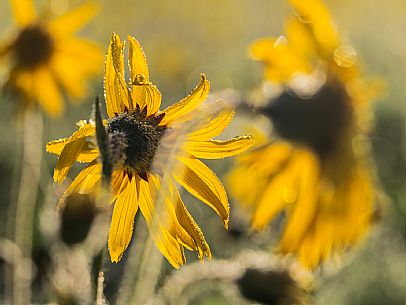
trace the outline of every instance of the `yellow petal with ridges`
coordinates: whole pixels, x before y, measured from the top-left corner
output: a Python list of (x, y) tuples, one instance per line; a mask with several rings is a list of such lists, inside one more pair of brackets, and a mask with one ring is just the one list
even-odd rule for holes
[(138, 209), (137, 191), (135, 183), (136, 177), (128, 178), (126, 175), (125, 179), (129, 179), (130, 181), (118, 196), (114, 206), (109, 232), (108, 242), (108, 246), (111, 259), (112, 262), (119, 262), (124, 252), (130, 243), (133, 232), (134, 219)]
[(76, 160), (81, 151), (86, 144), (86, 138), (82, 138), (75, 141), (68, 143), (63, 149), (58, 159), (56, 166), (55, 166), (53, 178), (56, 183), (62, 183), (66, 177), (70, 169)]
[(188, 192), (208, 205), (220, 216), (224, 224), (225, 228), (228, 228), (229, 210), (228, 199), (223, 186), (213, 171), (212, 171), (203, 163), (199, 160), (195, 158), (178, 157), (179, 163), (173, 174), (176, 181), (185, 188)]
[(140, 79), (141, 75), (140, 77), (136, 78), (136, 80), (132, 82), (132, 87), (131, 94), (133, 103), (138, 104), (141, 110), (146, 106), (147, 108), (147, 116), (153, 115), (158, 111), (161, 104), (161, 100), (162, 96), (157, 87), (150, 83)]
[[(168, 224), (171, 221), (167, 218), (163, 224), (160, 216), (156, 217), (156, 206), (155, 198), (151, 195), (151, 191), (155, 192), (153, 189), (151, 190), (148, 182), (141, 180), (139, 181), (140, 190), (139, 207), (148, 225), (149, 231), (153, 240), (158, 248), (174, 268), (178, 268), (185, 263), (185, 259), (182, 246), (179, 243), (169, 232)], [(150, 174), (148, 179), (154, 179)]]
[(148, 82), (149, 82), (149, 72), (145, 54), (139, 42), (133, 37), (129, 35), (127, 37), (129, 44), (129, 65), (131, 77), (131, 82), (132, 80), (133, 82), (137, 75), (143, 75), (144, 79)]
[(34, 5), (34, 1), (32, 0), (11, 0), (11, 6), (14, 18), (17, 24), (21, 27), (27, 26), (28, 25), (34, 22), (36, 18), (36, 11)]
[[(61, 155), (62, 152), (65, 146), (71, 143), (80, 139), (84, 139), (84, 140), (88, 137), (93, 137), (95, 133), (95, 125), (91, 124), (81, 121), (79, 124), (79, 130), (73, 133), (71, 137), (67, 138), (60, 139), (49, 142), (46, 145), (46, 151), (54, 154)], [(98, 157), (99, 153), (98, 149), (86, 141), (81, 150), (77, 156), (76, 161), (81, 162), (90, 162), (94, 160), (94, 159)]]
[(214, 117), (209, 118), (206, 123), (202, 124), (197, 130), (189, 134), (188, 135), (188, 139), (195, 141), (206, 141), (213, 138), (217, 136), (228, 126), (232, 119), (235, 113), (233, 109), (229, 108), (225, 108), (218, 114)]
[(122, 113), (126, 105), (128, 109), (128, 90), (125, 84), (123, 71), (124, 69), (124, 56), (123, 51), (124, 45), (120, 41), (119, 36), (113, 33), (111, 37), (106, 58), (104, 84), (104, 92), (106, 103), (107, 112), (109, 117), (114, 117), (116, 113)]
[(180, 224), (193, 239), (195, 245), (194, 249), (198, 251), (198, 255), (201, 260), (205, 255), (211, 260), (211, 252), (209, 246), (206, 241), (204, 237), (203, 233), (198, 225), (188, 211), (179, 194), (178, 190), (175, 187), (175, 194), (177, 201), (176, 208), (176, 212), (177, 218)]
[(96, 14), (98, 10), (98, 5), (92, 1), (88, 1), (74, 9), (70, 10), (66, 13), (50, 21), (49, 24), (50, 28), (55, 35), (64, 36), (71, 34), (77, 31), (89, 22)]
[(187, 116), (204, 102), (208, 95), (210, 90), (210, 82), (206, 78), (205, 74), (201, 74), (201, 80), (198, 86), (186, 97), (180, 101), (170, 106), (164, 110), (165, 116), (160, 124), (160, 125), (164, 125), (169, 124), (175, 121), (178, 122), (186, 121), (188, 118)]
[(73, 181), (65, 191), (62, 197), (59, 202), (59, 206), (63, 205), (66, 198), (67, 197), (74, 192), (82, 194), (88, 194), (94, 191), (96, 185), (101, 181), (102, 175), (101, 176), (102, 170), (102, 165), (95, 160), (91, 163), (79, 173)]
[(184, 145), (184, 150), (185, 150), (192, 155), (198, 158), (209, 159), (217, 159), (232, 156), (240, 153), (245, 151), (251, 147), (254, 143), (252, 137), (248, 136), (240, 136), (229, 140), (223, 141), (218, 140), (200, 141), (187, 141)]

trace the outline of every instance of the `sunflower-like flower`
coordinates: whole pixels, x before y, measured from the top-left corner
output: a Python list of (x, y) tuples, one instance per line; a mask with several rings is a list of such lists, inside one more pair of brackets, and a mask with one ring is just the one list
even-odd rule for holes
[(98, 45), (82, 38), (73, 35), (95, 15), (97, 8), (94, 3), (88, 2), (54, 19), (49, 19), (37, 14), (32, 0), (11, 0), (11, 5), (18, 28), (17, 32), (0, 47), (0, 58), (7, 56), (7, 61), (11, 65), (4, 85), (19, 94), (25, 102), (37, 101), (49, 115), (56, 116), (62, 113), (64, 104), (61, 89), (74, 98), (83, 98), (86, 92), (85, 81), (89, 76), (99, 74), (99, 67), (103, 61), (103, 57)]
[(279, 246), (282, 253), (295, 253), (306, 267), (314, 268), (323, 260), (356, 244), (367, 231), (374, 217), (374, 199), (377, 187), (373, 167), (369, 156), (365, 107), (377, 91), (376, 86), (368, 87), (361, 77), (353, 48), (347, 45), (340, 44), (336, 28), (326, 7), (318, 0), (304, 1), (290, 0), (295, 13), (286, 23), (286, 36), (259, 40), (251, 46), (251, 56), (265, 63), (265, 80), (285, 86), (283, 93), (258, 111), (270, 119), (275, 133), (269, 138), (264, 134), (256, 138), (260, 140), (252, 151), (237, 158), (237, 164), (228, 177), (231, 194), (252, 212), (251, 224), (254, 229), (262, 229), (281, 213), (285, 214), (285, 223)]
[[(46, 147), (48, 152), (60, 155), (54, 173), (54, 180), (61, 183), (75, 161), (90, 163), (77, 176), (67, 189), (63, 197), (67, 196), (73, 192), (90, 193), (99, 185), (103, 176), (109, 178), (114, 202), (114, 208), (109, 232), (108, 245), (112, 262), (118, 262), (131, 240), (134, 218), (139, 208), (147, 223), (150, 233), (158, 248), (173, 266), (177, 268), (185, 262), (184, 247), (197, 252), (200, 259), (206, 256), (211, 257), (210, 249), (199, 227), (189, 213), (181, 199), (175, 181), (196, 197), (214, 209), (228, 228), (229, 208), (227, 196), (221, 183), (214, 173), (200, 159), (217, 159), (237, 154), (249, 148), (252, 144), (252, 139), (248, 136), (236, 137), (225, 142), (211, 139), (220, 134), (233, 117), (233, 109), (226, 108), (207, 117), (196, 115), (208, 95), (210, 84), (203, 74), (199, 85), (185, 98), (162, 111), (159, 110), (161, 103), (161, 95), (157, 88), (149, 81), (149, 73), (144, 53), (138, 41), (128, 35), (129, 49), (129, 66), (131, 77), (129, 86), (125, 83), (124, 72), (124, 45), (117, 34), (112, 34), (106, 59), (104, 89), (108, 119), (103, 122), (100, 117), (100, 108), (96, 106), (96, 123), (79, 121), (79, 129), (70, 137), (47, 143)], [(181, 141), (176, 133), (180, 130), (186, 133)], [(168, 164), (172, 164), (168, 174)]]

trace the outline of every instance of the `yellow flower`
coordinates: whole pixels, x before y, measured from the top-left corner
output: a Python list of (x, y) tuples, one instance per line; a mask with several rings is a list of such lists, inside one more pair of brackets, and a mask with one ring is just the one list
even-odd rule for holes
[[(251, 138), (246, 136), (238, 137), (225, 141), (213, 140), (231, 121), (233, 114), (232, 109), (226, 109), (202, 122), (193, 122), (198, 116), (193, 114), (199, 111), (209, 92), (209, 83), (203, 74), (199, 84), (188, 96), (160, 112), (161, 95), (157, 88), (149, 81), (149, 73), (144, 53), (137, 40), (128, 35), (129, 49), (129, 65), (131, 80), (129, 88), (125, 82), (124, 73), (124, 45), (117, 34), (112, 34), (106, 61), (104, 87), (108, 120), (102, 123), (98, 107), (96, 107), (96, 123), (80, 121), (78, 130), (70, 137), (47, 143), (47, 151), (60, 156), (54, 171), (54, 180), (60, 183), (64, 180), (74, 161), (91, 163), (81, 171), (66, 191), (63, 198), (74, 192), (90, 193), (100, 184), (103, 175), (111, 179), (111, 188), (115, 203), (109, 232), (108, 245), (112, 262), (118, 262), (131, 240), (134, 218), (139, 208), (147, 222), (151, 236), (162, 253), (175, 268), (185, 263), (183, 247), (198, 252), (199, 258), (211, 257), (210, 250), (199, 227), (187, 210), (181, 198), (174, 182), (178, 183), (194, 196), (214, 209), (227, 228), (229, 215), (229, 208), (227, 196), (221, 183), (216, 176), (199, 158), (208, 159), (217, 159), (237, 154), (249, 148), (252, 144)], [(184, 127), (186, 123), (195, 125), (177, 147), (176, 130)], [(165, 171), (166, 165), (173, 162), (171, 173)], [(170, 151), (175, 151), (176, 155), (171, 162)], [(95, 136), (99, 147), (93, 145)], [(163, 204), (158, 206), (159, 195)]]
[(103, 57), (97, 44), (73, 35), (96, 14), (96, 7), (94, 3), (88, 2), (54, 19), (49, 20), (37, 14), (32, 0), (11, 0), (14, 18), (18, 26), (18, 31), (11, 39), (0, 48), (0, 57), (6, 56), (11, 65), (6, 86), (21, 95), (26, 102), (37, 101), (50, 116), (59, 116), (63, 111), (63, 100), (61, 88), (68, 94), (75, 98), (83, 97), (86, 92), (85, 81), (90, 75), (97, 74), (100, 66), (103, 61)]
[[(365, 120), (366, 106), (374, 96), (374, 90), (366, 89), (355, 62), (344, 64), (338, 60), (337, 52), (343, 51), (338, 42), (338, 36), (328, 11), (319, 0), (305, 1), (291, 1), (291, 4), (298, 13), (294, 18), (289, 19), (283, 49), (269, 40), (254, 43), (252, 50), (265, 65), (265, 78), (286, 85), (290, 88), (259, 111), (272, 121), (274, 133), (270, 139), (266, 140), (266, 135), (261, 135), (263, 139), (251, 152), (238, 157), (236, 166), (228, 176), (231, 194), (252, 213), (251, 225), (255, 229), (262, 229), (281, 213), (285, 214), (285, 223), (279, 246), (281, 253), (295, 253), (306, 267), (314, 268), (323, 260), (356, 244), (367, 231), (374, 217), (374, 198), (377, 194), (373, 166), (369, 154)], [(299, 73), (310, 74), (320, 69), (325, 76), (315, 75), (321, 84), (313, 94), (304, 97), (291, 86), (291, 81)]]

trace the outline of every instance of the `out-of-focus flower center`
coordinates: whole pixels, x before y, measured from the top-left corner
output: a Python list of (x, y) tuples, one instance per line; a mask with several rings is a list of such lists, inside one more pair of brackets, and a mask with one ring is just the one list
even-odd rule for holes
[(282, 137), (286, 139), (296, 141), (312, 148), (322, 157), (338, 147), (341, 140), (347, 129), (351, 126), (352, 118), (352, 108), (350, 102), (350, 98), (343, 87), (338, 82), (328, 83), (321, 88), (319, 92), (309, 99), (302, 99), (292, 92), (286, 92), (268, 105), (263, 109), (263, 113), (270, 117), (274, 125), (275, 131)]
[(112, 118), (108, 123), (107, 129), (110, 139), (110, 150), (112, 154), (113, 164), (119, 165), (127, 169), (130, 168), (142, 177), (145, 176), (146, 172), (151, 171), (153, 160), (160, 141), (166, 130), (166, 126), (157, 126), (164, 116), (164, 114), (146, 117), (146, 113), (137, 109), (130, 112), (122, 113)]
[(35, 68), (40, 65), (47, 62), (51, 57), (54, 50), (54, 44), (52, 38), (46, 30), (39, 26), (33, 25), (25, 28), (21, 31), (15, 42), (14, 47), (14, 51), (18, 66), (25, 69), (31, 69)]

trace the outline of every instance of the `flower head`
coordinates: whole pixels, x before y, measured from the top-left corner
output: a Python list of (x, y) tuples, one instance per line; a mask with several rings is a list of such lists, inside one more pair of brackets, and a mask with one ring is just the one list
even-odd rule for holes
[(303, 264), (311, 268), (315, 267), (323, 260), (356, 244), (367, 231), (374, 217), (374, 200), (376, 184), (368, 150), (366, 115), (365, 107), (375, 95), (376, 88), (367, 88), (365, 80), (361, 76), (355, 58), (351, 58), (352, 48), (347, 47), (348, 55), (340, 43), (336, 28), (326, 7), (319, 0), (305, 1), (290, 0), (296, 15), (288, 19), (285, 38), (260, 40), (251, 46), (252, 56), (265, 63), (265, 79), (285, 86), (283, 93), (258, 110), (272, 121), (274, 132), (270, 138), (262, 134), (263, 141), (248, 153), (239, 157), (235, 168), (229, 175), (230, 192), (252, 212), (251, 224), (254, 229), (262, 229), (278, 215), (284, 213), (285, 223), (279, 247), (282, 252), (296, 254)]
[[(65, 192), (64, 198), (73, 192), (90, 193), (100, 184), (103, 176), (109, 181), (113, 195), (114, 207), (109, 233), (108, 244), (112, 262), (118, 262), (131, 240), (134, 218), (139, 209), (147, 222), (150, 233), (158, 248), (173, 266), (177, 268), (185, 262), (183, 247), (198, 252), (199, 258), (211, 257), (211, 252), (200, 229), (186, 208), (179, 194), (175, 181), (196, 197), (214, 209), (227, 228), (229, 213), (229, 209), (227, 196), (221, 183), (216, 176), (199, 158), (214, 159), (235, 155), (249, 148), (252, 144), (252, 139), (246, 136), (238, 137), (226, 141), (212, 140), (229, 124), (234, 112), (228, 108), (200, 120), (198, 114), (209, 92), (209, 82), (203, 74), (199, 84), (187, 97), (163, 110), (159, 110), (161, 102), (161, 93), (149, 80), (149, 73), (144, 53), (138, 41), (128, 35), (130, 80), (128, 87), (124, 77), (124, 45), (117, 34), (112, 34), (106, 60), (104, 87), (108, 119), (103, 121), (98, 103), (96, 109), (96, 122), (79, 122), (77, 131), (70, 137), (47, 143), (47, 151), (60, 156), (54, 171), (54, 180), (61, 183), (75, 161), (90, 163), (77, 176)], [(181, 142), (177, 134), (180, 129), (184, 132)]]
[(96, 12), (95, 4), (88, 2), (54, 19), (42, 18), (37, 14), (32, 0), (11, 0), (11, 4), (18, 29), (14, 36), (0, 47), (0, 58), (6, 55), (11, 67), (7, 76), (6, 86), (20, 95), (25, 102), (37, 101), (47, 113), (52, 116), (60, 115), (63, 110), (63, 100), (61, 88), (69, 95), (75, 98), (85, 97), (85, 80), (91, 75), (97, 74), (103, 58), (98, 46), (94, 43), (74, 36), (76, 32), (92, 18)]

